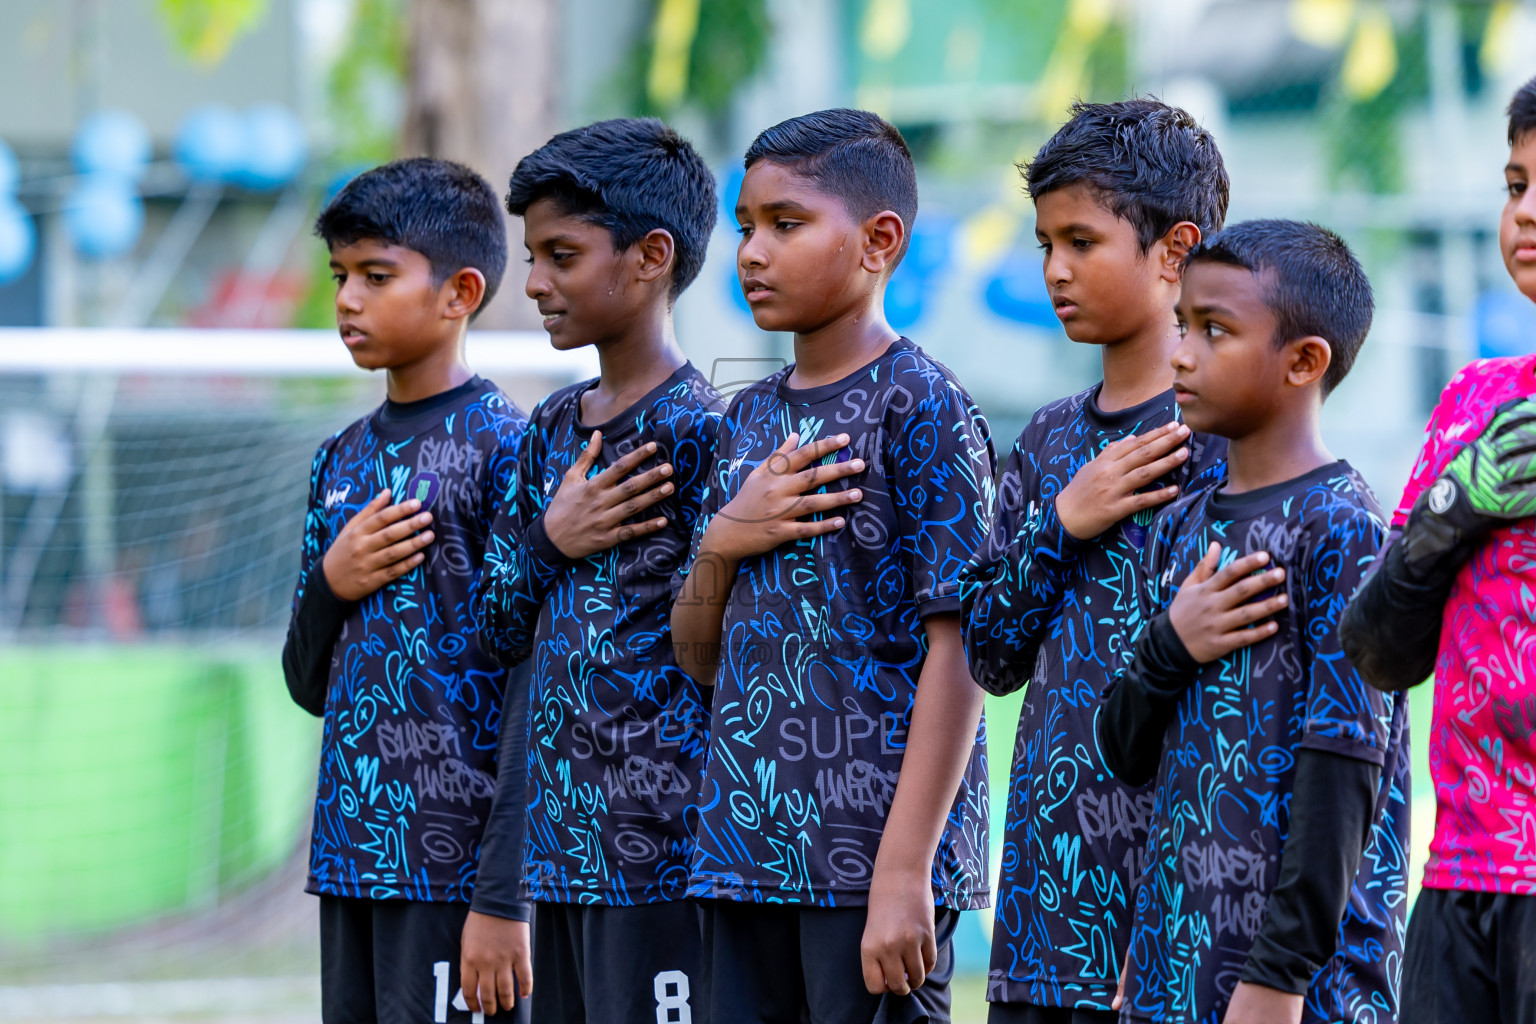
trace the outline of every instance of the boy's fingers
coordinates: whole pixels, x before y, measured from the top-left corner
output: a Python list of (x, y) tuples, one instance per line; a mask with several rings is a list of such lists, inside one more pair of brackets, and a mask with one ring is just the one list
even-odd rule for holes
[(812, 463), (829, 455), (848, 445), (850, 439), (848, 434), (839, 434), (831, 437), (821, 439), (795, 449), (790, 455), (790, 470), (796, 472), (804, 469)]
[(601, 452), (601, 446), (602, 436), (600, 431), (593, 431), (589, 441), (567, 471), (567, 476), (573, 476), (578, 479), (585, 480), (595, 463)]
[(531, 997), (534, 986), (534, 981), (529, 958), (525, 955), (517, 958), (514, 965), (518, 994), (520, 999), (527, 999)]
[(376, 570), (367, 577), (370, 583), (374, 584), (371, 589), (376, 589), (406, 574), (422, 563), (425, 557), (423, 553), (418, 552), (413, 555)]
[(1283, 610), (1289, 604), (1286, 595), (1277, 595), (1266, 600), (1247, 603), (1223, 615), (1219, 623), (1221, 629), (1228, 631), (1233, 631), (1247, 627), (1254, 623), (1267, 619)]
[(863, 459), (854, 459), (847, 462), (811, 466), (796, 475), (796, 484), (802, 493), (827, 484), (835, 480), (858, 474), (866, 468)]
[(1189, 451), (1188, 446), (1180, 446), (1170, 453), (1156, 460), (1142, 465), (1126, 474), (1125, 479), (1133, 489), (1139, 489), (1174, 471), (1188, 459)]
[(393, 523), (379, 530), (372, 535), (370, 542), (379, 548), (383, 548), (409, 537), (428, 526), (433, 518), (431, 512), (422, 512), (411, 518)]
[(1178, 496), (1179, 488), (1175, 484), (1154, 491), (1133, 493), (1125, 499), (1126, 512), (1121, 517), (1169, 502)]
[(1219, 563), (1221, 548), (1219, 543), (1213, 542), (1208, 548), (1206, 553), (1191, 571), (1185, 581), (1185, 585), (1202, 583), (1212, 578)]
[[(893, 949), (887, 949), (882, 954), (880, 959), (886, 988), (895, 995), (902, 996), (910, 995), (911, 987), (908, 976), (908, 967), (901, 953)], [(906, 954), (915, 956), (915, 950), (907, 950)]]
[(1129, 468), (1153, 462), (1166, 456), (1183, 446), (1188, 436), (1188, 428), (1178, 422), (1130, 439), (1136, 446), (1122, 458)]
[(1267, 572), (1249, 575), (1241, 578), (1228, 587), (1221, 591), (1221, 596), (1229, 608), (1244, 606), (1256, 595), (1280, 585), (1284, 580), (1284, 570), (1274, 569)]
[(664, 483), (626, 501), (617, 507), (614, 511), (620, 521), (627, 519), (662, 501), (672, 493), (674, 487), (669, 483)]
[(1222, 656), (1252, 645), (1273, 635), (1278, 629), (1278, 624), (1270, 621), (1250, 628), (1234, 630), (1223, 634), (1218, 644), (1226, 649)]
[(766, 473), (778, 476), (788, 475), (792, 470), (792, 458), (799, 445), (799, 436), (798, 432), (792, 432), (786, 437), (785, 441), (758, 466), (753, 470), (751, 475)]
[(921, 987), (926, 979), (927, 969), (923, 961), (924, 957), (922, 946), (918, 945), (909, 947), (903, 950), (902, 960), (905, 971), (905, 979), (909, 987), (909, 991)]
[(868, 951), (861, 951), (861, 969), (866, 988), (871, 994), (881, 994), (886, 991), (885, 976), (879, 960), (874, 954)]
[(517, 983), (511, 965), (504, 966), (498, 971), (496, 981), (497, 995), (500, 1009), (512, 1010), (517, 997)]
[(1234, 560), (1213, 576), (1213, 588), (1217, 590), (1225, 590), (1261, 570), (1271, 561), (1267, 552), (1260, 551)]
[(380, 550), (371, 560), (378, 567), (394, 565), (419, 552), (435, 538), (435, 533), (430, 530), (425, 530)]
[(614, 486), (648, 458), (656, 453), (658, 445), (654, 442), (648, 442), (618, 458), (598, 476), (604, 486)]
[(481, 1005), (478, 989), (479, 971), (468, 959), (462, 959), (461, 964), (461, 987), (464, 994), (465, 1001), (471, 1012), (484, 1012)]
[(421, 507), (421, 502), (415, 498), (397, 504), (384, 506), (372, 511), (365, 510), (367, 517), (363, 525), (371, 532), (376, 532), (392, 524), (417, 513)]
[(613, 537), (615, 543), (622, 543), (635, 538), (651, 534), (665, 527), (668, 521), (666, 517), (658, 517), (639, 524), (624, 524), (615, 531)]
[(637, 474), (612, 484), (610, 503), (617, 503), (658, 485), (668, 480), (672, 474), (671, 464), (663, 464), (645, 472)]
[(856, 503), (862, 500), (862, 492), (858, 488), (849, 490), (803, 497), (795, 502), (791, 511), (796, 517), (828, 510)]
[(807, 523), (797, 522), (793, 523), (789, 537), (795, 539), (804, 539), (830, 533), (840, 529), (845, 525), (845, 519), (840, 516), (819, 521)]

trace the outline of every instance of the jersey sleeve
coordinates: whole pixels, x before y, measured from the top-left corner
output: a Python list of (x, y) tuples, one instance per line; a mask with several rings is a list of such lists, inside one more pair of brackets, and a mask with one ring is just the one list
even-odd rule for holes
[(486, 558), (471, 584), (471, 614), (478, 627), (485, 621), (484, 605), (487, 591), (488, 577), (487, 569), (492, 549), (491, 540), (505, 505), (513, 499), (521, 448), (526, 432), (526, 423), (519, 422), (508, 426), (501, 434), (481, 480), (481, 500), (477, 515), (477, 525), (481, 536), (486, 538)]
[(541, 609), (556, 579), (568, 562), (543, 531), (541, 517), (545, 504), (542, 479), (544, 449), (540, 410), (536, 410), (520, 445), (515, 471), (487, 539), (481, 582), (484, 591), (475, 611), (482, 647), (503, 665), (514, 666), (529, 657)]
[(671, 587), (673, 600), (678, 598), (688, 577), (693, 571), (703, 536), (713, 519), (731, 498), (724, 490), (730, 477), (731, 425), (736, 406), (734, 401), (726, 414), (718, 419), (708, 458), (701, 460), (701, 471), (693, 486), (692, 501), (683, 501), (684, 507), (693, 506), (692, 527), (688, 550), (673, 576)]
[(920, 617), (960, 610), (960, 573), (986, 541), (995, 494), (995, 457), (986, 420), (971, 400), (959, 387), (941, 376), (893, 432), (889, 468), (890, 496), (899, 530), (899, 553), (912, 582), (912, 590)]
[(998, 482), (996, 508), (985, 542), (959, 574), (963, 637), (969, 666), (976, 681), (990, 693), (1005, 694), (1021, 689), (1032, 677), (1040, 644), (1059, 611), (1068, 585), (1069, 571), (1080, 555), (1082, 544), (1062, 527), (1055, 510), (1055, 493), (1042, 494), (1030, 447), (1037, 433), (1026, 429), (1007, 460)]
[[(1301, 665), (1307, 685), (1301, 748), (1313, 749), (1383, 765), (1386, 757), (1393, 697), (1367, 685), (1343, 649), (1338, 627), (1346, 606), (1366, 577), (1381, 547), (1384, 532), (1380, 522), (1362, 508), (1332, 512), (1325, 529), (1318, 529), (1298, 568), (1306, 574), (1300, 588), (1305, 601)], [(1292, 589), (1293, 601), (1299, 594)]]

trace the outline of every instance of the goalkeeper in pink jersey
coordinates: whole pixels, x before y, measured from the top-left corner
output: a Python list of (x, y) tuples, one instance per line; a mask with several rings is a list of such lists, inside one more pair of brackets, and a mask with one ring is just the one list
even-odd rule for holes
[[(1340, 629), (1344, 647), (1365, 679), (1382, 689), (1402, 691), (1434, 672), (1435, 686), (1429, 757), (1437, 804), (1435, 829), (1421, 894), (1409, 922), (1403, 974), (1401, 1022), (1536, 1023), (1536, 397), (1536, 355), (1475, 361), (1451, 380), (1430, 420), (1428, 436), (1393, 520), (1390, 546), (1345, 613)], [(1536, 168), (1536, 83), (1535, 78), (1517, 92), (1509, 108), (1510, 157), (1505, 172), (1508, 195), (1498, 236), (1506, 267), (1522, 293), (1536, 302), (1536, 194), (1528, 190)]]

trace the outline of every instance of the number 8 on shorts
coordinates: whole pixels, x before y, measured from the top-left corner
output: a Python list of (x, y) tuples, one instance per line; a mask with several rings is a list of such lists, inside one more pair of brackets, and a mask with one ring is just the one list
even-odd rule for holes
[(658, 973), (654, 979), (654, 991), (657, 1005), (656, 1012), (656, 1024), (692, 1024), (691, 1009), (689, 1003), (690, 988), (687, 974), (682, 971), (672, 970)]

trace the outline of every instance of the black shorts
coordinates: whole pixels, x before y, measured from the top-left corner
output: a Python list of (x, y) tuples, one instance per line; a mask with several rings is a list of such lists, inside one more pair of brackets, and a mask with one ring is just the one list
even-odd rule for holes
[[(469, 1024), (482, 1016), (468, 1012), (459, 983), (461, 934), (470, 904), (403, 900), (375, 900), (322, 896), (320, 902), (322, 1017), (324, 1024)], [(528, 1024), (528, 1001), (523, 1001), (509, 1014), (496, 1014), (491, 1020), (513, 1024)]]
[(1408, 927), (1402, 979), (1401, 1024), (1536, 1024), (1536, 896), (1433, 889), (1425, 888), (1420, 891)]
[(988, 1024), (1117, 1024), (1121, 1017), (1117, 1011), (1086, 1010), (1067, 1007), (1052, 1007), (1014, 1002), (993, 1002), (989, 1004)]
[(542, 1024), (652, 1024), (688, 1024), (695, 1020), (693, 1006), (700, 983), (699, 909), (693, 902), (665, 902), (635, 906), (582, 905), (536, 901), (534, 915), (532, 1018)]
[(950, 986), (954, 966), (952, 941), (959, 913), (940, 907), (936, 913), (938, 955), (935, 967), (920, 988), (908, 996), (871, 995), (865, 987), (859, 953), (867, 915), (865, 907), (816, 908), (711, 900), (703, 902), (704, 984), (694, 1002), (696, 1024), (915, 1024), (926, 1021), (948, 1024), (950, 1018)]

